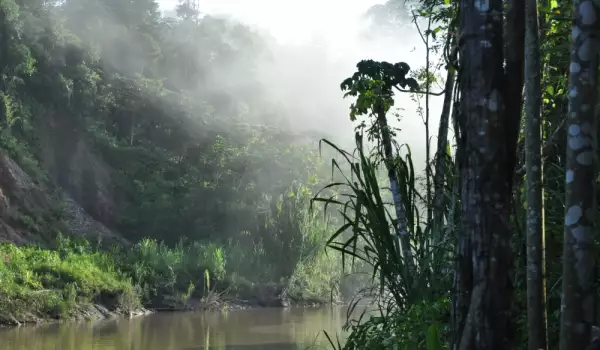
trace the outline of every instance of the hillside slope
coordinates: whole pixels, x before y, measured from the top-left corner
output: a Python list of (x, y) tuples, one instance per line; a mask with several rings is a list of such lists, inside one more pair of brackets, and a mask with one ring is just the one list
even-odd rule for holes
[[(243, 232), (252, 232), (255, 243), (264, 242), (263, 232), (276, 201), (306, 186), (317, 187), (321, 163), (316, 152), (306, 147), (305, 141), (292, 139), (276, 106), (269, 102), (257, 76), (258, 62), (269, 58), (266, 41), (249, 29), (231, 20), (200, 16), (192, 9), (182, 5), (177, 19), (160, 16), (154, 0), (140, 0), (126, 3), (107, 0), (71, 0), (58, 2), (31, 0), (0, 0), (0, 13), (6, 20), (1, 30), (5, 46), (11, 54), (0, 58), (5, 89), (1, 92), (0, 146), (11, 163), (13, 173), (26, 173), (45, 201), (36, 201), (37, 206), (67, 209), (62, 223), (43, 223), (43, 230), (26, 229), (13, 218), (5, 224), (11, 228), (3, 237), (16, 242), (30, 240), (37, 233), (51, 237), (54, 231), (67, 231), (90, 236), (97, 230), (101, 236), (122, 237), (130, 241), (151, 237), (174, 243), (180, 238), (228, 241)], [(17, 211), (30, 206), (20, 185), (7, 184), (3, 191), (11, 194), (11, 205)], [(28, 208), (22, 215), (37, 217)]]
[(61, 189), (53, 189), (37, 183), (13, 160), (5, 154), (0, 154), (0, 241), (21, 244), (31, 243), (48, 244), (55, 238), (58, 233), (69, 234), (84, 237), (91, 241), (103, 240), (107, 242), (127, 244), (127, 240), (114, 231), (109, 229), (100, 221), (95, 220), (68, 192)]

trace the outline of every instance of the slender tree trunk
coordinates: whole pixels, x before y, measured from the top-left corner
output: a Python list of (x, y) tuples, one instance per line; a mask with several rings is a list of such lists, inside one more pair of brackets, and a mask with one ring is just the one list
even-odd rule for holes
[[(520, 90), (516, 102), (507, 87), (516, 83), (507, 84), (504, 74), (503, 15), (503, 0), (478, 1), (460, 0), (460, 75), (462, 120), (461, 143), (463, 148), (461, 171), (461, 209), (464, 229), (470, 240), (472, 258), (470, 262), (473, 282), (468, 309), (460, 342), (460, 350), (501, 350), (513, 349), (514, 339), (511, 314), (512, 298), (512, 279), (511, 272), (512, 254), (510, 245), (511, 231), (509, 220), (511, 211), (512, 193), (511, 187), (516, 153), (516, 138), (520, 117), (520, 107), (515, 115), (506, 115), (516, 105), (520, 105)], [(512, 62), (519, 62), (518, 55)]]
[(435, 230), (434, 234), (437, 235), (435, 243), (439, 243), (443, 237), (442, 236), (441, 228), (442, 228), (445, 214), (444, 209), (444, 184), (446, 164), (447, 162), (446, 151), (448, 143), (448, 133), (451, 110), (452, 110), (452, 100), (454, 95), (455, 73), (454, 67), (449, 67), (447, 74), (445, 85), (445, 93), (441, 115), (439, 124), (437, 149), (435, 159), (434, 194), (433, 198), (435, 214)]
[[(425, 70), (426, 78), (425, 110), (425, 121), (426, 153), (426, 184), (427, 216), (427, 222), (432, 222), (433, 215), (432, 196), (432, 182), (431, 159), (430, 121), (430, 97), (429, 93), (431, 88), (430, 69), (430, 57), (431, 51), (429, 45), (430, 34), (426, 32), (425, 37), (426, 59), (426, 66)], [(427, 31), (431, 30), (432, 17), (429, 15)]]
[(464, 143), (461, 134), (461, 129), (465, 129), (464, 120), (461, 110), (460, 92), (455, 90), (454, 104), (452, 110), (452, 119), (455, 141), (457, 145), (454, 166), (455, 176), (452, 195), (457, 199), (452, 202), (452, 210), (454, 226), (458, 228), (459, 235), (457, 244), (456, 265), (454, 274), (453, 287), (454, 293), (452, 307), (453, 331), (454, 335), (453, 340), (453, 350), (457, 350), (461, 339), (467, 315), (471, 289), (473, 284), (472, 279), (470, 237), (465, 233), (462, 224), (460, 202), (462, 178), (461, 170), (464, 163)]
[[(507, 137), (506, 141), (508, 158), (508, 165), (511, 169), (515, 169), (517, 162), (517, 149), (523, 105), (524, 63), (525, 0), (507, 0), (505, 34), (505, 55), (506, 59), (505, 76), (505, 87), (504, 94), (506, 101), (506, 111)], [(515, 172), (513, 171), (506, 172), (512, 188)]]
[(584, 349), (590, 342), (591, 327), (594, 317), (594, 291), (593, 284), (594, 258), (593, 245), (595, 236), (594, 229), (594, 221), (596, 214), (596, 187), (597, 127), (596, 112), (597, 98), (598, 42), (600, 9), (593, 0), (574, 0), (573, 5), (574, 22), (572, 32), (572, 51), (570, 69), (569, 114), (567, 120), (566, 193), (565, 205), (566, 209), (564, 233), (562, 302), (561, 311), (560, 350)]
[[(439, 124), (437, 149), (435, 157), (435, 172), (433, 180), (434, 189), (433, 202), (434, 215), (433, 216), (433, 237), (432, 241), (434, 246), (432, 253), (432, 261), (435, 261), (435, 257), (443, 252), (435, 248), (441, 245), (444, 238), (444, 219), (453, 214), (446, 208), (447, 201), (444, 200), (444, 187), (445, 179), (449, 177), (445, 174), (447, 170), (449, 161), (447, 156), (448, 134), (450, 116), (452, 109), (452, 103), (454, 95), (455, 75), (456, 70), (453, 66), (448, 67), (445, 85), (445, 93), (442, 111)], [(435, 272), (442, 273), (439, 269), (439, 266), (434, 266)]]
[[(403, 255), (406, 268), (406, 273), (408, 280), (407, 285), (412, 286), (414, 267), (414, 263), (411, 245), (410, 244), (410, 238), (407, 226), (407, 220), (402, 196), (400, 192), (398, 179), (396, 169), (394, 162), (394, 155), (392, 142), (386, 116), (383, 107), (376, 111), (378, 125), (381, 135), (381, 140), (384, 152), (384, 160), (388, 174), (395, 210), (397, 218), (396, 227), (396, 233), (398, 237)], [(413, 297), (408, 294), (407, 298)]]
[(542, 173), (541, 148), (541, 74), (537, 0), (525, 0), (526, 11), (525, 64), (525, 152), (527, 176), (526, 181), (527, 214), (526, 212), (527, 242), (527, 290), (528, 350), (534, 350), (547, 349), (545, 308), (545, 291), (543, 277), (545, 267), (543, 259), (544, 249), (543, 238), (544, 234), (543, 228)]

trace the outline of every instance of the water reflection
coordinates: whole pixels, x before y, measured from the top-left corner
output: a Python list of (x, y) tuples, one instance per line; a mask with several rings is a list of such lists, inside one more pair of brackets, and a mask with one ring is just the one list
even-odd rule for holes
[(222, 350), (220, 349), (229, 350), (303, 350), (307, 347), (302, 347), (298, 345), (294, 344), (289, 344), (278, 343), (274, 344), (250, 345), (226, 345), (223, 347), (216, 347), (210, 346), (212, 347), (185, 348), (185, 350), (210, 349), (208, 350)]
[(319, 309), (293, 309), (265, 308), (219, 313), (162, 313), (128, 320), (124, 319), (91, 323), (63, 324), (0, 330), (0, 342), (2, 349), (17, 350), (169, 350), (197, 349), (226, 350), (285, 350), (316, 349), (327, 347), (328, 343), (322, 331), (326, 330), (329, 334), (344, 336), (341, 329), (346, 317), (346, 309), (342, 307), (328, 307)]

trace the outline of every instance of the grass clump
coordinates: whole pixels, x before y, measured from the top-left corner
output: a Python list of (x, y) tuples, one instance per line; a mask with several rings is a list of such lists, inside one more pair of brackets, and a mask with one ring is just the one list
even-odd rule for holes
[(433, 302), (420, 301), (410, 306), (405, 312), (398, 309), (387, 310), (380, 310), (379, 315), (370, 318), (366, 321), (352, 320), (347, 326), (351, 331), (343, 349), (371, 349), (376, 350), (399, 349), (405, 350), (424, 349), (445, 349), (443, 339), (448, 339), (451, 334), (449, 318), (450, 298), (441, 298)]
[(214, 244), (202, 244), (198, 242), (186, 244), (182, 241), (173, 247), (151, 239), (145, 239), (132, 247), (115, 247), (111, 250), (103, 250), (84, 240), (75, 240), (60, 236), (52, 249), (35, 246), (19, 246), (8, 243), (0, 244), (0, 323), (11, 323), (51, 318), (60, 319), (76, 316), (82, 305), (99, 304), (111, 311), (126, 312), (139, 308), (143, 305), (154, 307), (181, 307), (192, 297), (204, 298), (225, 276), (223, 249)]
[(116, 256), (122, 256), (120, 267), (131, 277), (134, 283), (139, 286), (143, 293), (143, 299), (145, 303), (156, 306), (167, 303), (171, 306), (181, 306), (193, 297), (203, 298), (207, 296), (216, 283), (224, 281), (225, 275), (225, 261), (223, 249), (216, 244), (210, 243), (193, 242), (188, 244), (182, 240), (172, 248), (162, 242), (146, 238), (130, 248), (120, 249)]
[[(447, 349), (450, 321), (448, 292), (451, 288), (451, 275), (439, 272), (451, 270), (452, 262), (434, 239), (433, 223), (422, 218), (419, 209), (423, 204), (425, 196), (420, 195), (410, 153), (400, 157), (399, 146), (396, 146), (395, 170), (396, 189), (400, 194), (401, 203), (394, 203), (391, 199), (391, 190), (379, 177), (381, 155), (376, 151), (366, 151), (362, 131), (355, 134), (356, 146), (354, 153), (347, 152), (327, 141), (328, 145), (336, 149), (344, 159), (344, 163), (334, 162), (334, 169), (347, 176), (344, 182), (334, 183), (325, 189), (336, 188), (340, 194), (336, 199), (320, 193), (315, 197), (315, 201), (324, 202), (342, 214), (343, 222), (329, 240), (328, 245), (339, 252), (344, 259), (361, 262), (371, 268), (371, 280), (374, 288), (368, 295), (374, 297), (372, 303), (379, 307), (366, 321), (349, 319), (347, 327), (352, 331), (344, 344), (336, 343), (328, 334), (331, 344), (337, 349), (351, 350), (360, 349)], [(402, 242), (394, 230), (398, 220), (392, 207), (401, 204), (405, 216), (410, 256), (402, 247)], [(356, 308), (359, 298), (350, 305)]]
[(13, 320), (26, 321), (33, 321), (37, 318), (62, 318), (72, 315), (78, 305), (97, 303), (102, 304), (114, 310), (128, 311), (139, 306), (139, 299), (131, 279), (116, 267), (113, 259), (109, 254), (92, 250), (89, 246), (74, 242), (65, 238), (59, 238), (56, 251), (33, 246), (20, 247), (12, 244), (0, 244), (0, 321), (9, 322)]

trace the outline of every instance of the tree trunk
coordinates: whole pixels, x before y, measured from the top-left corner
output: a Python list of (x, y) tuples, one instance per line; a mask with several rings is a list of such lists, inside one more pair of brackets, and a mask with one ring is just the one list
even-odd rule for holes
[(461, 172), (464, 162), (464, 144), (461, 130), (465, 129), (459, 92), (457, 91), (452, 113), (453, 130), (456, 144), (457, 144), (454, 169), (456, 174), (454, 181), (452, 195), (457, 199), (451, 202), (453, 203), (452, 213), (454, 221), (454, 226), (458, 228), (459, 235), (457, 245), (456, 265), (454, 274), (453, 287), (454, 294), (452, 302), (453, 338), (453, 344), (452, 349), (457, 350), (461, 339), (468, 311), (471, 289), (473, 285), (472, 280), (470, 237), (464, 232), (459, 199), (461, 195), (461, 185), (462, 183)]
[(434, 194), (433, 198), (435, 214), (434, 217), (434, 225), (435, 243), (439, 243), (443, 239), (441, 230), (442, 230), (445, 215), (444, 208), (444, 186), (445, 172), (447, 161), (446, 151), (448, 143), (448, 133), (451, 110), (452, 110), (452, 100), (454, 95), (455, 71), (455, 67), (449, 67), (445, 84), (445, 93), (442, 111), (439, 124), (437, 149), (435, 159)]
[[(432, 222), (433, 215), (434, 215), (432, 203), (432, 181), (431, 156), (430, 124), (430, 97), (429, 93), (431, 89), (430, 68), (430, 59), (431, 51), (429, 42), (430, 38), (430, 34), (426, 34), (425, 37), (426, 59), (426, 66), (425, 70), (426, 82), (425, 107), (425, 136), (426, 160), (425, 164), (426, 182), (426, 191), (427, 213), (427, 222)], [(431, 30), (432, 17), (429, 15), (427, 31)]]
[(527, 176), (526, 181), (526, 194), (527, 210), (526, 214), (527, 242), (527, 290), (528, 350), (534, 350), (547, 349), (545, 301), (545, 287), (543, 277), (544, 272), (543, 213), (541, 143), (541, 74), (537, 0), (525, 0), (526, 9), (525, 76), (525, 152)]
[(591, 0), (575, 0), (573, 8), (574, 23), (572, 33), (572, 51), (570, 69), (569, 114), (567, 120), (566, 188), (563, 260), (563, 275), (561, 315), (560, 350), (584, 349), (590, 342), (591, 325), (594, 317), (593, 286), (594, 257), (593, 253), (594, 231), (594, 221), (596, 214), (596, 189), (597, 125), (596, 120), (598, 51), (599, 7)]
[[(508, 110), (513, 111), (515, 105), (520, 105), (520, 92), (517, 101), (512, 100), (514, 92), (506, 88), (516, 83), (506, 84), (503, 66), (503, 0), (476, 1), (462, 0), (460, 4), (460, 75), (462, 120), (461, 143), (463, 148), (461, 164), (461, 210), (464, 230), (470, 241), (472, 258), (470, 262), (473, 286), (471, 290), (468, 311), (460, 341), (460, 350), (505, 350), (514, 348), (511, 312), (512, 294), (511, 266), (512, 256), (510, 244), (511, 230), (509, 222), (511, 207), (513, 167), (516, 156), (516, 135), (521, 114), (507, 115)], [(517, 57), (511, 62), (519, 62)]]
[[(397, 218), (396, 226), (396, 233), (398, 237), (403, 255), (406, 268), (406, 276), (410, 280), (406, 281), (408, 286), (412, 286), (413, 278), (413, 274), (415, 270), (413, 257), (408, 229), (404, 203), (400, 192), (398, 179), (396, 169), (394, 162), (394, 155), (392, 142), (386, 116), (383, 106), (376, 111), (378, 127), (380, 131), (382, 144), (384, 152), (384, 162), (386, 166), (396, 214)], [(412, 298), (412, 295), (408, 295), (407, 298)]]
[[(506, 11), (505, 42), (506, 40), (505, 52), (506, 62), (504, 95), (506, 99), (506, 125), (507, 123), (506, 140), (507, 150), (509, 159), (507, 165), (512, 169), (516, 168), (517, 161), (517, 148), (523, 104), (522, 101), (524, 78), (524, 44), (525, 22), (525, 0), (508, 0)], [(515, 173), (514, 170), (506, 172), (510, 179), (510, 184), (512, 189)]]

